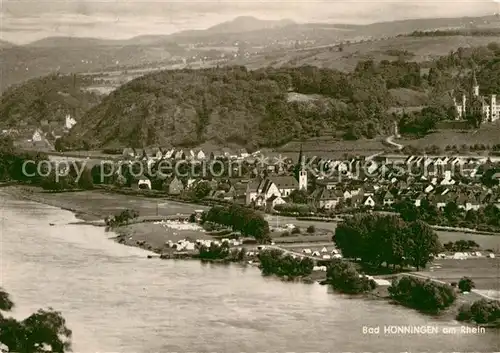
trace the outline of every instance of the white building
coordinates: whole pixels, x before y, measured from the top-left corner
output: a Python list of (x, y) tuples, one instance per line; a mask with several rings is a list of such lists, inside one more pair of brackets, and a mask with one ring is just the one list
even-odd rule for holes
[(43, 140), (42, 133), (38, 128), (37, 131), (36, 129), (32, 136), (32, 141), (35, 142), (39, 142)]
[(479, 93), (479, 86), (477, 82), (475, 71), (473, 73), (470, 93), (467, 95), (463, 93), (461, 103), (458, 103), (454, 96), (453, 99), (457, 112), (457, 120), (462, 120), (466, 119), (466, 114), (476, 112), (479, 110), (483, 116), (483, 121), (488, 122), (494, 122), (500, 118), (500, 104), (497, 103), (496, 94), (492, 94), (489, 96), (481, 96)]
[(68, 114), (65, 118), (65, 127), (67, 130), (71, 130), (73, 126), (77, 123), (75, 119), (73, 118)]

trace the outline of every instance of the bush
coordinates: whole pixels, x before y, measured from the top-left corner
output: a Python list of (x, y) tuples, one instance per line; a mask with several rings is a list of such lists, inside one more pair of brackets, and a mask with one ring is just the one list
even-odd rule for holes
[(282, 237), (289, 237), (291, 235), (290, 232), (286, 231), (282, 233), (281, 236)]
[(310, 225), (307, 229), (307, 233), (310, 233), (311, 234), (316, 232), (316, 230), (314, 225)]
[(327, 269), (327, 276), (326, 283), (330, 284), (335, 289), (343, 293), (350, 294), (358, 294), (370, 291), (376, 288), (376, 283), (372, 280), (359, 274), (351, 263), (340, 260), (334, 260), (329, 265)]
[(199, 249), (199, 255), (200, 259), (210, 260), (221, 259), (226, 259), (230, 254), (230, 248), (228, 242), (223, 242), (222, 244), (218, 245), (212, 242), (209, 247), (202, 245)]
[(426, 280), (409, 276), (404, 276), (399, 278), (395, 278), (388, 290), (393, 299), (406, 306), (419, 310), (427, 312), (438, 312), (451, 306), (456, 301), (456, 295), (455, 291), (451, 286), (434, 282), (428, 279)]
[(110, 227), (118, 227), (129, 223), (130, 221), (139, 217), (139, 215), (138, 211), (130, 209), (126, 209), (117, 214), (112, 218), (105, 217), (105, 221), (106, 225)]
[(475, 286), (474, 282), (470, 278), (466, 277), (462, 277), (464, 278), (461, 278), (458, 284), (458, 288), (459, 288), (461, 292), (470, 292)]
[(494, 300), (490, 300), (482, 299), (471, 304), (465, 304), (460, 308), (456, 319), (459, 321), (473, 321), (479, 324), (500, 324), (500, 302)]
[(50, 308), (46, 310), (41, 309), (21, 321), (5, 316), (3, 312), (9, 312), (14, 308), (14, 304), (11, 300), (9, 294), (0, 287), (0, 351), (4, 352), (5, 345), (10, 352), (56, 352), (63, 353), (67, 351), (71, 351), (71, 340), (72, 334), (71, 330), (67, 328), (65, 320), (60, 313)]
[(291, 232), (291, 234), (300, 234), (301, 232), (300, 228), (298, 227), (294, 227)]
[(305, 257), (301, 258), (295, 258), (290, 255), (283, 255), (282, 250), (273, 249), (268, 250), (264, 250), (259, 253), (260, 267), (263, 275), (272, 275), (272, 274), (283, 277), (295, 278), (310, 275), (312, 272), (314, 265), (313, 261), (310, 259)]

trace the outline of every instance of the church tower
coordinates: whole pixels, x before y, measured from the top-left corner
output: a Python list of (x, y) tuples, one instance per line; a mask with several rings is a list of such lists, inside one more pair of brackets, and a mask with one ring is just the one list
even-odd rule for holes
[(297, 163), (295, 167), (295, 178), (298, 180), (299, 184), (299, 190), (303, 190), (307, 191), (308, 181), (307, 172), (304, 166), (305, 162), (302, 151), (302, 145), (301, 145), (299, 154), (299, 158)]
[(479, 87), (476, 76), (476, 72), (474, 68), (473, 70), (472, 83), (471, 87), (472, 93), (474, 97), (479, 97)]
[(300, 172), (299, 177), (299, 190), (302, 190), (307, 191), (308, 183), (307, 175), (307, 171), (304, 169), (303, 168)]

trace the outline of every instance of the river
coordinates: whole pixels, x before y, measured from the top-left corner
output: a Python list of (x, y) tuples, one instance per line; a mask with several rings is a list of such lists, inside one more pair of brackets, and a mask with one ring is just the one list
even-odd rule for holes
[[(72, 213), (39, 204), (9, 199), (0, 194), (1, 208), (0, 239), (1, 285), (10, 293), (18, 308), (11, 314), (20, 319), (41, 307), (51, 307), (62, 312), (73, 332), (73, 350), (79, 352), (310, 352), (404, 352), (468, 351), (483, 352), (498, 351), (498, 331), (488, 331), (484, 334), (443, 334), (442, 328), (461, 327), (455, 322), (432, 318), (382, 301), (354, 299), (332, 293), (324, 286), (288, 283), (271, 278), (263, 278), (258, 270), (253, 267), (205, 265), (195, 261), (166, 261), (146, 258), (147, 253), (139, 249), (123, 246), (109, 240), (110, 234), (98, 227), (67, 224), (76, 220)], [(441, 332), (437, 334), (415, 335), (367, 335), (362, 333), (363, 326), (383, 328), (384, 325), (435, 325)]]

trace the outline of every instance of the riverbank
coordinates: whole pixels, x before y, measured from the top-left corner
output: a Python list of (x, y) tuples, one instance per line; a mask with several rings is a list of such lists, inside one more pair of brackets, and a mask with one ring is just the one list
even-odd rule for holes
[[(150, 223), (139, 223), (116, 229), (117, 235), (113, 234), (113, 238), (118, 242), (126, 245), (156, 252), (158, 254), (165, 253), (165, 242), (169, 240), (173, 241), (178, 240), (191, 238), (192, 240), (201, 239), (213, 239), (213, 237), (199, 230), (189, 230), (175, 229), (175, 227), (164, 227), (160, 224)], [(364, 299), (390, 300), (387, 295), (387, 286), (379, 288), (374, 292), (357, 298)], [(314, 282), (323, 280), (326, 274), (321, 271), (316, 271), (302, 281), (304, 282)], [(95, 202), (98, 197), (91, 192), (88, 196), (92, 205), (87, 207), (96, 207)], [(447, 311), (439, 319), (447, 318), (454, 319), (454, 313)], [(148, 203), (145, 207), (146, 210), (152, 211), (152, 206)], [(68, 194), (60, 194), (63, 200)], [(112, 207), (107, 202), (105, 208)], [(464, 299), (472, 299), (472, 296), (464, 297)], [(51, 194), (47, 197), (53, 197), (55, 194)], [(76, 196), (82, 193), (75, 193)], [(125, 206), (131, 207), (129, 204)], [(80, 209), (84, 209), (82, 205)], [(143, 203), (143, 200), (138, 201)]]
[(190, 214), (199, 209), (204, 210), (208, 208), (205, 206), (188, 204), (160, 198), (154, 199), (143, 197), (119, 194), (106, 192), (98, 189), (89, 191), (70, 192), (62, 193), (51, 193), (43, 192), (41, 188), (28, 186), (8, 186), (0, 189), (0, 191), (17, 198), (40, 203), (70, 211), (76, 214), (76, 216), (84, 221), (98, 221), (102, 220), (107, 216), (114, 215), (126, 209), (133, 209), (139, 212), (140, 216), (145, 217), (160, 216), (174, 216), (178, 214)]
[[(160, 199), (108, 193), (99, 190), (70, 193), (43, 193), (40, 188), (13, 186), (6, 186), (0, 190), (18, 199), (23, 199), (45, 204), (72, 212), (86, 224), (98, 225), (106, 216), (115, 214), (126, 208), (137, 210), (142, 217), (160, 218), (182, 214), (189, 214), (198, 209), (207, 209), (207, 207)], [(123, 244), (142, 248), (148, 250), (169, 251), (164, 247), (167, 241), (176, 242), (183, 239), (190, 239), (194, 241), (198, 239), (213, 240), (212, 236), (200, 230), (178, 230), (157, 224), (143, 222), (117, 228), (115, 240)], [(323, 247), (330, 249), (333, 245), (331, 238), (335, 229), (335, 224), (316, 221), (299, 221), (293, 218), (266, 216), (271, 226), (276, 220), (281, 224), (292, 223), (303, 229), (301, 234), (296, 234), (286, 237), (281, 237), (279, 232), (272, 233), (272, 239), (281, 247), (301, 253), (303, 248), (320, 251)], [(470, 276), (478, 282), (478, 289), (487, 290), (496, 289), (500, 287), (498, 280), (494, 280), (495, 270), (500, 267), (496, 263), (497, 259), (490, 260), (457, 260), (452, 265), (449, 260), (440, 260), (424, 271), (427, 276), (449, 281), (456, 281), (463, 276)], [(500, 237), (485, 236), (477, 234), (438, 231), (442, 243), (463, 239), (476, 241), (484, 249), (499, 249)], [(318, 233), (312, 235), (305, 233), (305, 229), (310, 225), (314, 225)]]

